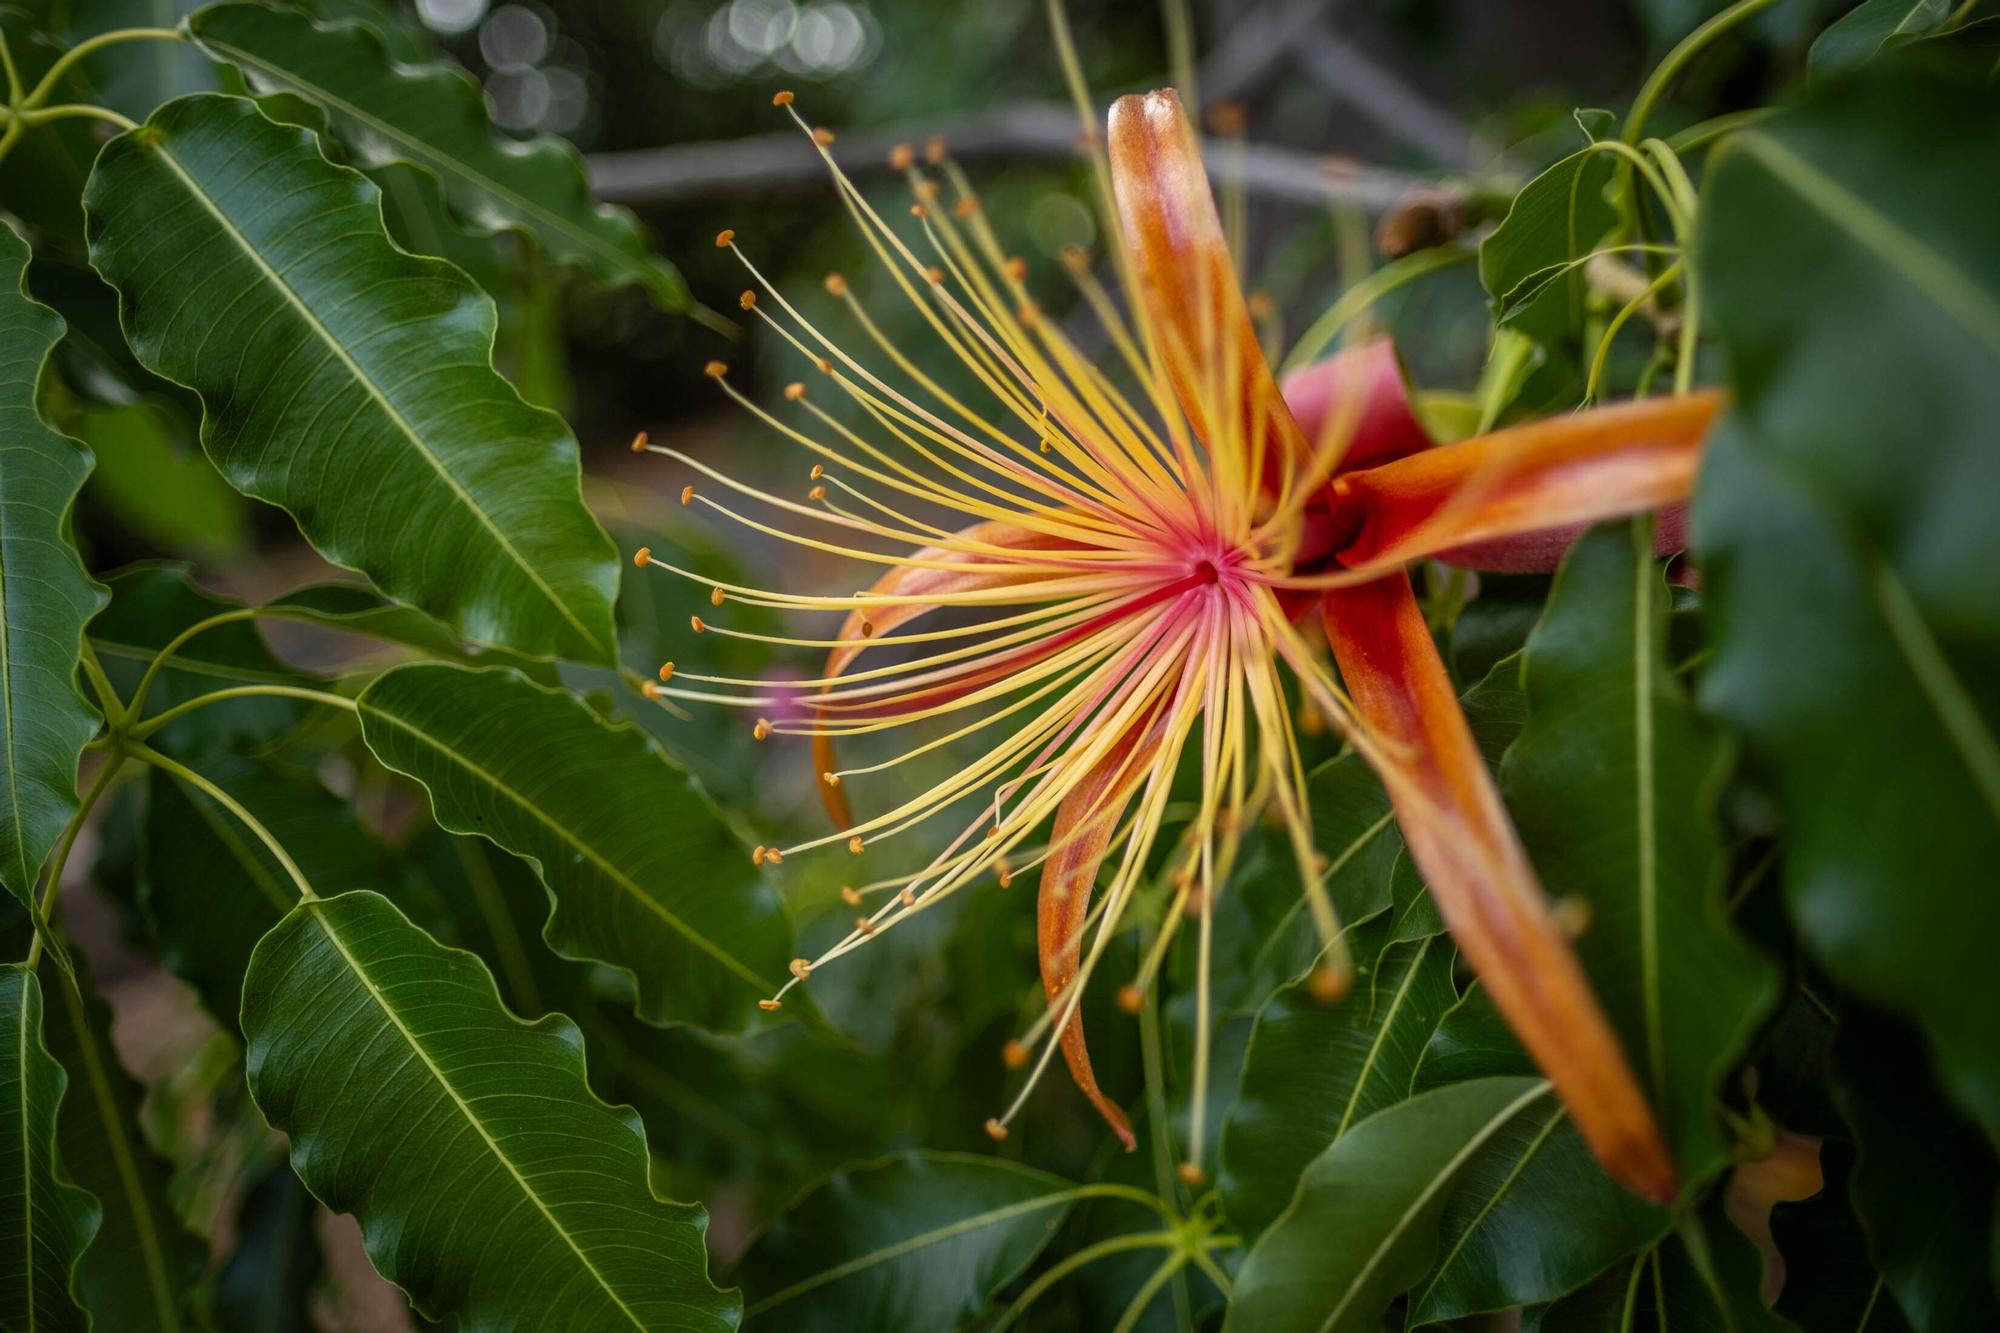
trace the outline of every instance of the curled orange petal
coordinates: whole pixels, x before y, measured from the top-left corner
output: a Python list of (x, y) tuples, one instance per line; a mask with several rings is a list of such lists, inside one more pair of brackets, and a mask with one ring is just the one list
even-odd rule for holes
[[(1433, 441), (1416, 414), (1394, 345), (1389, 338), (1379, 338), (1343, 350), (1284, 376), (1281, 385), (1284, 398), (1303, 433), (1310, 439), (1325, 429), (1349, 428), (1350, 441), (1340, 461), (1348, 469), (1378, 464), (1432, 447)], [(1342, 422), (1344, 413), (1353, 413), (1351, 422)]]
[[(868, 591), (879, 596), (947, 597), (959, 593), (1048, 578), (1047, 572), (1032, 570), (1013, 571), (991, 567), (991, 556), (966, 550), (964, 546), (997, 547), (1029, 552), (1059, 549), (1067, 544), (1060, 538), (1017, 525), (996, 521), (971, 525), (953, 534), (958, 545), (925, 547), (912, 554), (912, 563), (893, 566)], [(850, 610), (836, 637), (844, 643), (829, 652), (824, 675), (829, 680), (842, 674), (869, 645), (870, 641), (935, 609), (938, 602), (896, 602), (876, 608)], [(843, 788), (817, 781), (823, 804), (836, 826), (845, 829), (853, 824), (851, 808)], [(818, 733), (812, 740), (812, 760), (816, 776), (838, 769), (833, 737)], [(936, 568), (936, 562), (983, 562), (987, 567), (962, 571)]]
[(1674, 1169), (1649, 1106), (1576, 958), (1555, 922), (1474, 739), (1403, 570), (1381, 579), (1327, 593), (1323, 613), (1327, 636), (1361, 726), (1375, 739), (1376, 761), (1408, 846), (1454, 939), (1521, 1042), (1549, 1077), (1596, 1156), (1613, 1178), (1644, 1197), (1666, 1204), (1675, 1194)]
[[(1096, 874), (1132, 792), (1160, 743), (1149, 723), (1137, 726), (1120, 738), (1060, 803), (1051, 834), (1051, 852), (1042, 870), (1037, 908), (1038, 955), (1047, 998), (1052, 1008), (1060, 1004), (1078, 974), (1083, 933)], [(1103, 1094), (1096, 1081), (1087, 1050), (1080, 1007), (1057, 1034), (1071, 1077), (1130, 1152), (1136, 1149), (1136, 1138), (1122, 1109)]]
[(1307, 443), (1287, 406), (1261, 349), (1238, 281), (1201, 157), (1199, 142), (1173, 89), (1119, 97), (1109, 113), (1107, 146), (1120, 229), (1138, 287), (1134, 295), (1189, 426), (1210, 450), (1237, 450), (1243, 458), (1262, 434), (1295, 459), (1306, 458)]
[(1590, 523), (1684, 501), (1692, 489), (1705, 437), (1724, 400), (1717, 392), (1701, 392), (1582, 411), (1428, 450), (1334, 479), (1331, 490), (1334, 520), (1345, 536), (1336, 553), (1341, 563), (1355, 569), (1387, 568), (1434, 555), (1483, 568), (1545, 568)]

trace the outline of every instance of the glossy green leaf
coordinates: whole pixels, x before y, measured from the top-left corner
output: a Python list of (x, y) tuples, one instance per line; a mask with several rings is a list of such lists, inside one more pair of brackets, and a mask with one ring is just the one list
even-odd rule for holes
[(1357, 968), (1353, 989), (1343, 1001), (1330, 1004), (1315, 1000), (1304, 977), (1282, 986), (1257, 1015), (1238, 1091), (1223, 1132), (1221, 1186), (1231, 1221), (1249, 1235), (1264, 1229), (1284, 1209), (1304, 1168), (1328, 1146), (1379, 1109), (1408, 1097), (1412, 1075), (1436, 1022), (1457, 998), (1451, 979), (1453, 951), (1448, 941), (1439, 935), (1384, 946), (1391, 921), (1385, 913), (1351, 930), (1349, 940)]
[(545, 683), (554, 683), (558, 675), (552, 664), (494, 648), (465, 643), (436, 620), (416, 608), (388, 601), (364, 585), (349, 583), (321, 583), (297, 589), (262, 605), (259, 619), (310, 624), (413, 650), (423, 656), (480, 665), (507, 665)]
[(2000, 177), (2000, 105), (1983, 79), (1960, 80), (1944, 69), (1883, 60), (1847, 79), (1820, 83), (1801, 107), (1731, 139), (1704, 194), (1702, 269), (1715, 324), (1736, 366), (1735, 407), (1710, 439), (1694, 513), (1715, 649), (1704, 676), (1704, 703), (1743, 733), (1786, 818), (1785, 897), (1801, 938), (1852, 989), (1916, 1019), (1936, 1051), (1946, 1089), (1994, 1134), (2000, 1133), (2000, 1042), (1965, 979), (1984, 975), (2000, 924), (2000, 897), (1966, 888), (1990, 882), (2000, 849), (2000, 603), (1992, 592), (2000, 545), (1990, 497), (2000, 493), (2000, 457), (1990, 427), (2000, 416), (2000, 250), (1993, 247), (1990, 181)]
[(45, 1044), (66, 1071), (68, 1086), (57, 1122), (63, 1160), (78, 1185), (97, 1199), (103, 1220), (78, 1269), (79, 1288), (96, 1327), (144, 1333), (171, 1333), (203, 1326), (197, 1292), (207, 1264), (207, 1246), (183, 1227), (168, 1196), (172, 1166), (148, 1146), (139, 1123), (143, 1090), (124, 1069), (110, 1040), (111, 1013), (103, 998), (88, 986), (84, 959), (71, 945), (77, 977), (52, 976), (46, 1016)]
[(1251, 1248), (1237, 1277), (1227, 1328), (1242, 1333), (1355, 1333), (1377, 1333), (1390, 1302), (1425, 1276), (1438, 1252), (1440, 1221), (1454, 1183), (1488, 1143), (1533, 1104), (1548, 1099), (1548, 1084), (1530, 1078), (1493, 1078), (1450, 1085), (1383, 1109), (1337, 1140), (1306, 1168), (1290, 1206)]
[(1995, 1199), (2000, 1190), (2000, 1169), (1991, 1141), (1941, 1099), (1912, 1032), (1902, 1024), (1855, 1006), (1843, 1011), (1833, 1057), (1836, 1104), (1851, 1127), (1858, 1156), (1847, 1182), (1853, 1209), (1860, 1219), (1875, 1265), (1911, 1326), (1920, 1333), (2000, 1328), (2000, 1274), (1995, 1274)]
[[(49, 123), (15, 141), (7, 157), (7, 170), (0, 173), (0, 209), (13, 215), (35, 237), (60, 241), (65, 249), (82, 250), (83, 218), (80, 197), (97, 147), (90, 123), (79, 119)], [(40, 30), (31, 15), (12, 5), (0, 8), (0, 36), (4, 36), (17, 74), (24, 86), (33, 87), (60, 55), (64, 45)]]
[[(144, 564), (116, 572), (106, 579), (111, 595), (108, 605), (89, 623), (88, 640), (120, 697), (129, 700), (151, 661), (181, 632), (212, 617), (243, 609), (243, 603), (215, 596), (194, 584), (184, 565)], [(144, 709), (149, 716), (201, 695), (241, 685), (305, 683), (300, 675), (277, 658), (247, 619), (205, 629), (175, 651), (151, 684)], [(297, 700), (262, 695), (213, 704), (169, 725), (148, 739), (150, 744), (179, 756), (206, 756), (265, 743), (296, 726), (306, 707)]]
[(89, 455), (45, 424), (36, 402), (49, 352), (62, 331), (61, 320), (28, 297), (22, 285), (28, 249), (12, 230), (0, 223), (0, 884), (26, 904), (33, 893), (40, 866), (77, 806), (74, 776), (81, 752), (98, 723), (75, 682), (84, 624), (102, 602), (102, 593), (87, 576), (65, 530), (71, 504), (91, 465)]
[(1455, 1181), (1440, 1219), (1439, 1253), (1431, 1272), (1410, 1291), (1407, 1324), (1410, 1328), (1552, 1300), (1580, 1287), (1617, 1260), (1659, 1239), (1669, 1229), (1669, 1213), (1634, 1196), (1604, 1175), (1562, 1105), (1550, 1095), (1531, 1104), (1499, 1130), (1482, 1147)]
[(379, 761), (425, 784), (439, 822), (455, 832), (479, 834), (537, 864), (553, 903), (544, 937), (563, 956), (603, 961), (633, 974), (640, 1014), (652, 1022), (685, 1021), (720, 1027), (739, 1026), (784, 975), (792, 938), (784, 906), (702, 790), (632, 726), (607, 724), (580, 701), (502, 670), (472, 671), (442, 665), (412, 665), (383, 674), (359, 698), (364, 737)]
[(435, 615), (468, 638), (533, 655), (611, 662), (615, 552), (580, 500), (576, 443), (558, 417), (526, 406), (491, 366), (494, 318), (492, 302), (453, 268), (396, 250), (383, 230), (378, 196), (362, 176), (326, 162), (307, 133), (273, 124), (246, 100), (207, 95), (180, 99), (104, 147), (86, 195), (93, 263), (120, 292), (132, 347), (150, 368), (202, 394), (204, 447), (237, 489), (287, 508), (323, 556), (366, 573), (383, 592)]
[(638, 221), (626, 210), (592, 203), (581, 158), (565, 141), (546, 135), (524, 142), (505, 137), (492, 126), (480, 87), (462, 71), (439, 61), (418, 65), (395, 63), (374, 28), (350, 23), (317, 24), (302, 15), (251, 4), (226, 4), (203, 9), (188, 25), (203, 48), (241, 69), (259, 89), (289, 92), (321, 106), (358, 165), (369, 169), (405, 161), (435, 174), (454, 213), (485, 231), (524, 229), (555, 258), (582, 265), (604, 281), (641, 284), (664, 309), (687, 310), (692, 302), (673, 267), (650, 252)]
[(1863, 0), (1828, 27), (1813, 44), (1807, 60), (1814, 75), (1822, 75), (1852, 67), (1894, 46), (1934, 33), (1944, 26), (1954, 7), (1949, 0)]
[(736, 1323), (736, 1298), (716, 1290), (707, 1279), (701, 1209), (658, 1200), (647, 1187), (647, 1145), (634, 1115), (596, 1100), (586, 1085), (580, 1034), (560, 1015), (525, 1024), (502, 1008), (491, 976), (473, 955), (440, 947), (378, 894), (358, 892), (301, 902), (259, 946), (245, 984), (243, 1018), (250, 1089), (268, 1120), (290, 1136), (293, 1167), (327, 1206), (357, 1215), (371, 1261), (432, 1319), (456, 1313), (462, 1330), (729, 1329)]
[(90, 1327), (74, 1288), (77, 1262), (98, 1226), (99, 1210), (91, 1196), (68, 1180), (57, 1146), (57, 1123), (65, 1088), (65, 1073), (43, 1044), (43, 995), (36, 975), (19, 964), (0, 965), (0, 1109), (0, 1327), (50, 1333), (69, 1333)]
[(1610, 1333), (1614, 1330), (1653, 1333), (1796, 1333), (1793, 1323), (1773, 1311), (1762, 1299), (1763, 1263), (1759, 1249), (1727, 1218), (1717, 1191), (1696, 1211), (1681, 1219), (1675, 1235), (1614, 1266), (1581, 1290), (1535, 1313), (1523, 1322), (1523, 1333)]
[(236, 1219), (238, 1242), (217, 1277), (214, 1302), (218, 1326), (226, 1333), (315, 1333), (309, 1302), (325, 1263), (315, 1228), (317, 1205), (285, 1160), (275, 1163), (246, 1193)]
[(1713, 1115), (1718, 1087), (1776, 996), (1776, 969), (1731, 931), (1721, 905), (1723, 851), (1711, 808), (1728, 757), (1721, 737), (1696, 716), (1672, 674), (1665, 648), (1669, 593), (1652, 553), (1652, 524), (1643, 520), (1600, 527), (1581, 539), (1565, 558), (1546, 611), (1525, 648), (1522, 672), (1530, 715), (1501, 768), (1502, 789), (1537, 871), (1551, 892), (1585, 904), (1589, 921), (1575, 947), (1596, 993), (1657, 1109), (1684, 1183), (1697, 1183), (1720, 1166), (1728, 1147)]
[[(149, 772), (139, 900), (163, 964), (192, 986), (216, 1021), (232, 1031), (238, 1025), (243, 979), (256, 943), (292, 909), (298, 892), (282, 867), (254, 835), (209, 796), (168, 773)], [(272, 832), (314, 885), (393, 890), (401, 875), (384, 847), (357, 824), (352, 807), (312, 778), (287, 773), (257, 759), (234, 756), (199, 764), (199, 771), (247, 808)]]
[(961, 1327), (987, 1307), (998, 1290), (1019, 1275), (1053, 1237), (1077, 1195), (1067, 1181), (1025, 1167), (984, 1157), (914, 1152), (842, 1170), (806, 1193), (752, 1246), (736, 1273), (746, 1292), (746, 1318), (751, 1328), (807, 1333), (866, 1329), (874, 1333), (928, 1333)]
[(1549, 346), (1564, 346), (1581, 337), (1588, 287), (1580, 261), (1616, 223), (1616, 213), (1603, 197), (1614, 170), (1610, 154), (1586, 149), (1560, 160), (1522, 187), (1501, 223), (1479, 245), (1479, 276), (1496, 310), (1513, 327)]

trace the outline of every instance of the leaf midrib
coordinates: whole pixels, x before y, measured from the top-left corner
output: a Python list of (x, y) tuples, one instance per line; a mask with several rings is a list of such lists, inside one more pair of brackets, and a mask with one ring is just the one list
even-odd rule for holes
[(764, 990), (767, 980), (642, 890), (638, 883), (605, 858), (592, 845), (576, 837), (565, 824), (548, 816), (540, 807), (488, 769), (416, 725), (369, 702), (364, 694), (358, 706), (365, 719), (374, 716), (408, 733), (499, 793), (577, 852), (680, 935), (756, 989)]
[(1399, 981), (1389, 1007), (1375, 1033), (1335, 1130), (1332, 1141), (1337, 1141), (1346, 1131), (1381, 1050), (1435, 937), (1426, 936)]
[(604, 645), (522, 555), (508, 537), (427, 446), (421, 436), (307, 304), (251, 243), (167, 148), (162, 139), (148, 144), (165, 166), (182, 181), (189, 195), (211, 216), (222, 231), (285, 299), (304, 323), (324, 343), (397, 430), (430, 466), (461, 505), (490, 533), (496, 544), (588, 645), (601, 649)]
[(1408, 1307), (1414, 1316), (1421, 1317), (1431, 1294), (1449, 1271), (1472, 1236), (1513, 1187), (1516, 1181), (1566, 1116), (1566, 1112), (1560, 1106), (1527, 1146), (1505, 1177), (1490, 1194), (1464, 1229), (1448, 1254), (1438, 1263), (1436, 1274), (1419, 1295), (1411, 1299)]
[(225, 40), (202, 33), (199, 40), (232, 62), (251, 67), (367, 126), (373, 132), (401, 147), (407, 154), (435, 170), (471, 181), (529, 216), (566, 235), (581, 247), (629, 273), (638, 268), (637, 277), (644, 282), (651, 277), (628, 255), (557, 214), (547, 210), (459, 158), (448, 156), (323, 87)]
[(1320, 1325), (1320, 1333), (1327, 1333), (1334, 1328), (1370, 1277), (1417, 1215), (1476, 1151), (1526, 1104), (1548, 1092), (1552, 1085), (1546, 1080), (1541, 1080), (1498, 1112), (1451, 1157), (1385, 1232), (1381, 1241), (1356, 1273), (1342, 1298)]
[(358, 958), (350, 952), (325, 912), (323, 899), (301, 903), (379, 1008), (473, 1129), (531, 1202), (632, 1326), (643, 1331), (645, 1327), (558, 1219), (448, 1079), (384, 995)]
[(1982, 287), (1931, 247), (1767, 133), (1754, 131), (1741, 135), (1741, 148), (1762, 162), (1771, 175), (1865, 249), (1875, 254), (1889, 269), (1937, 305), (1985, 347), (1987, 353), (2000, 360), (2000, 306), (1985, 296)]
[[(1634, 546), (1635, 587), (1632, 631), (1634, 711), (1636, 873), (1638, 893), (1642, 998), (1651, 1084), (1655, 1097), (1667, 1094), (1658, 934), (1658, 860), (1657, 797), (1655, 787), (1654, 689), (1653, 574), (1651, 525), (1640, 519), (1635, 529)], [(1640, 533), (1646, 538), (1643, 550), (1638, 545)]]
[(1077, 1190), (1064, 1190), (1022, 1201), (972, 1216), (894, 1243), (816, 1273), (744, 1309), (745, 1319), (779, 1305), (807, 1291), (835, 1282), (879, 1264), (937, 1243), (1047, 1207), (1067, 1204), (1080, 1197)]

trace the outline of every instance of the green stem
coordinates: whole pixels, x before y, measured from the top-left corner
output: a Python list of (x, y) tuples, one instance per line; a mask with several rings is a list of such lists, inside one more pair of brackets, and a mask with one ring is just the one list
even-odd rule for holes
[[(1147, 1119), (1158, 1198), (1162, 1200), (1178, 1198), (1170, 1166), (1174, 1155), (1164, 1089), (1164, 1063), (1157, 1007), (1159, 988), (1148, 980), (1139, 1016), (1142, 1062), (1146, 1089)], [(1192, 1314), (1184, 1287), (1177, 1287), (1174, 1293), (1177, 1327), (1188, 1330), (1192, 1325)], [(1170, 911), (1178, 912), (1181, 898), (1177, 896)]]
[(1589, 369), (1583, 399), (1586, 404), (1594, 400), (1611, 347), (1617, 333), (1632, 316), (1663, 289), (1679, 278), (1682, 270), (1681, 262), (1676, 261), (1655, 278), (1647, 287), (1622, 306), (1611, 319), (1599, 341)]
[(22, 100), (22, 89), (18, 71), (11, 49), (4, 32), (0, 32), (0, 69), (4, 69), (4, 75), (7, 88), (7, 99), (9, 107), (19, 105)]
[(1682, 310), (1683, 323), (1681, 331), (1674, 381), (1676, 394), (1686, 394), (1692, 388), (1700, 318), (1699, 285), (1691, 280), (1686, 286), (1686, 294)]
[(1226, 1301), (1233, 1297), (1233, 1284), (1227, 1273), (1217, 1264), (1208, 1252), (1209, 1248), (1232, 1248), (1241, 1242), (1236, 1237), (1220, 1237), (1205, 1242), (1191, 1251), (1189, 1256), (1194, 1264), (1206, 1275)]
[(1113, 1333), (1131, 1333), (1160, 1290), (1185, 1264), (1187, 1255), (1177, 1250), (1159, 1265), (1141, 1286), (1113, 1329)]
[(1717, 38), (1740, 23), (1773, 4), (1776, 0), (1740, 0), (1698, 27), (1673, 48), (1654, 70), (1642, 87), (1625, 122), (1621, 137), (1628, 145), (1639, 142), (1648, 119), (1666, 89), (1692, 59)]
[(1679, 155), (1685, 155), (1735, 131), (1755, 125), (1776, 113), (1775, 107), (1760, 107), (1724, 114), (1682, 130), (1666, 140), (1667, 146)]
[(160, 649), (144, 672), (126, 709), (125, 717), (138, 717), (146, 696), (156, 676), (173, 654), (195, 637), (209, 629), (255, 617), (259, 608), (241, 607), (209, 617), (189, 626), (171, 639)]
[(132, 130), (137, 123), (115, 110), (86, 103), (68, 103), (20, 112), (18, 122), (29, 127), (57, 120), (87, 117), (107, 122), (122, 130)]
[(113, 753), (102, 766), (80, 800), (78, 808), (63, 830), (51, 860), (47, 880), (40, 903), (36, 931), (26, 958), (26, 968), (35, 970), (44, 946), (44, 930), (49, 925), (69, 855), (83, 824), (123, 764), (124, 755)]
[(264, 844), (292, 880), (303, 898), (310, 900), (318, 897), (301, 869), (267, 827), (225, 790), (198, 772), (140, 743), (128, 742), (126, 752), (133, 758), (168, 774), (201, 791), (228, 811)]
[(81, 641), (80, 660), (84, 672), (99, 700), (101, 710), (108, 720), (121, 719), (125, 716), (123, 706), (100, 663), (87, 636)]
[(1018, 1321), (1028, 1308), (1058, 1282), (1092, 1262), (1114, 1254), (1149, 1248), (1171, 1248), (1178, 1244), (1178, 1237), (1172, 1232), (1129, 1233), (1101, 1241), (1070, 1254), (1037, 1277), (1009, 1307), (989, 1333), (1002, 1333)]
[(134, 741), (142, 741), (179, 718), (210, 704), (236, 698), (266, 696), (295, 698), (357, 712), (359, 707), (355, 700), (325, 691), (281, 685), (255, 684), (222, 689), (182, 702), (130, 729), (129, 738)]
[(135, 40), (185, 40), (184, 35), (176, 29), (160, 28), (130, 28), (114, 30), (92, 36), (72, 47), (55, 60), (33, 90), (28, 93), (22, 104), (25, 109), (37, 108), (54, 89), (57, 84), (78, 62), (98, 50), (117, 43)]

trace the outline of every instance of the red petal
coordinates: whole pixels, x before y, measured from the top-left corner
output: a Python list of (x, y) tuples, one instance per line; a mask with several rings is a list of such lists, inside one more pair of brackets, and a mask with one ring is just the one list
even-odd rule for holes
[[(1159, 744), (1148, 721), (1122, 737), (1059, 805), (1051, 835), (1052, 851), (1041, 874), (1037, 918), (1039, 959), (1048, 1001), (1053, 1008), (1076, 978), (1080, 964), (1082, 935), (1096, 874), (1132, 792)], [(1137, 1143), (1125, 1114), (1098, 1087), (1086, 1048), (1080, 1006), (1058, 1035), (1071, 1076), (1130, 1152)]]
[(1240, 289), (1193, 130), (1173, 89), (1119, 98), (1111, 108), (1108, 125), (1108, 152), (1121, 231), (1137, 284), (1136, 299), (1190, 427), (1208, 448), (1240, 450), (1247, 459), (1254, 431), (1265, 430), (1278, 447), (1302, 459), (1307, 446), (1264, 357)]
[(1379, 768), (1410, 850), (1454, 939), (1523, 1044), (1549, 1077), (1606, 1171), (1633, 1191), (1663, 1204), (1675, 1196), (1674, 1171), (1650, 1109), (1568, 943), (1556, 925), (1476, 744), (1404, 573), (1400, 569), (1377, 581), (1328, 592), (1323, 615), (1328, 638), (1360, 723), (1381, 752)]
[(1350, 441), (1341, 461), (1349, 469), (1384, 462), (1430, 448), (1433, 440), (1416, 416), (1402, 369), (1391, 340), (1383, 338), (1343, 350), (1284, 377), (1282, 393), (1306, 439), (1315, 440), (1323, 427), (1345, 424), (1336, 413), (1353, 413)]
[[(925, 564), (894, 565), (868, 591), (873, 594), (907, 596), (945, 596), (1050, 577), (1042, 571), (1009, 572), (995, 569), (956, 571)], [(850, 612), (835, 638), (852, 642), (830, 650), (823, 676), (829, 679), (839, 675), (867, 648), (872, 637), (889, 632), (937, 608), (938, 603), (910, 602)], [(1028, 551), (1061, 549), (1068, 544), (1058, 537), (1002, 522), (987, 522), (969, 526), (954, 534), (956, 538), (985, 545)], [(817, 779), (838, 768), (833, 737), (816, 734), (812, 744), (812, 763), (824, 806), (837, 827), (848, 828), (854, 821), (844, 790)], [(984, 554), (928, 546), (912, 554), (913, 561), (971, 561), (988, 559)], [(862, 625), (869, 625), (869, 635), (863, 636)]]
[(1550, 569), (1576, 535), (1592, 523), (1686, 500), (1692, 487), (1707, 430), (1723, 404), (1721, 394), (1706, 392), (1644, 400), (1559, 417), (1432, 449), (1335, 479), (1331, 490), (1334, 519), (1348, 534), (1337, 555), (1349, 568), (1388, 568), (1420, 557), (1460, 558), (1478, 568)]

